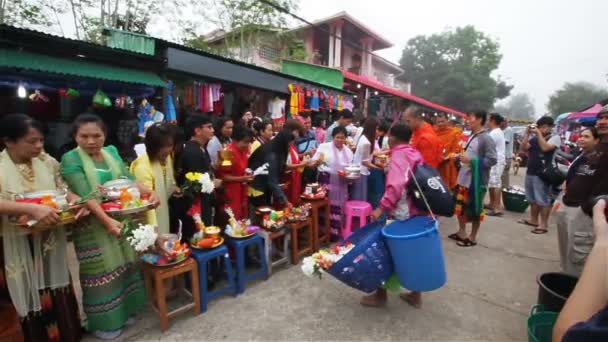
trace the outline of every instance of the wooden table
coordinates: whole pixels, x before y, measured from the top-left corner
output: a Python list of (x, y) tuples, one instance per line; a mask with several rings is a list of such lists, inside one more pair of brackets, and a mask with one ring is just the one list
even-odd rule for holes
[[(299, 221), (291, 222), (286, 224), (287, 229), (289, 229), (291, 234), (291, 259), (293, 265), (297, 265), (300, 261), (300, 257), (313, 253), (313, 244), (314, 244), (312, 223), (310, 217), (304, 221)], [(299, 239), (302, 235), (303, 232), (305, 234), (308, 244), (304, 246), (301, 245)]]
[[(198, 271), (197, 263), (191, 257), (186, 260), (174, 266), (160, 267), (151, 265), (146, 263), (142, 263), (144, 277), (144, 281), (148, 297), (153, 301), (153, 306), (159, 315), (160, 321), (160, 327), (163, 332), (167, 330), (169, 326), (169, 320), (175, 316), (187, 311), (193, 309), (195, 314), (200, 314), (200, 295)], [(185, 289), (185, 276), (182, 282), (177, 282), (179, 285), (178, 291), (184, 293), (192, 298), (192, 303), (187, 304), (168, 313), (167, 298), (171, 295), (166, 292), (165, 283), (165, 279), (170, 279), (190, 272), (192, 294)]]
[[(312, 208), (311, 211), (313, 230), (313, 251), (315, 252), (319, 250), (322, 242), (329, 243), (331, 235), (330, 218), (331, 213), (330, 210), (330, 202), (328, 197), (318, 200), (313, 200), (303, 199), (303, 202), (310, 204)], [(319, 212), (324, 209), (324, 224), (321, 231), (319, 221), (320, 221)]]

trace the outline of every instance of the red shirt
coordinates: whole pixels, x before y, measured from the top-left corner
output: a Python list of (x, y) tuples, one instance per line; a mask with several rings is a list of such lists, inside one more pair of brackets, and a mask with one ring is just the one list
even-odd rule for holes
[(437, 169), (443, 158), (443, 151), (444, 147), (442, 142), (438, 137), (430, 124), (424, 122), (421, 127), (420, 127), (413, 132), (410, 143), (414, 148), (418, 150), (421, 154), (425, 163)]

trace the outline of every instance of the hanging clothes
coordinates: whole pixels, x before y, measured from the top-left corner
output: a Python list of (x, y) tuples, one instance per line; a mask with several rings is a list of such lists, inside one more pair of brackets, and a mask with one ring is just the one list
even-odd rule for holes
[(315, 89), (311, 92), (311, 101), (310, 110), (313, 111), (318, 112), (320, 108), (320, 99), (319, 97), (320, 91), (319, 91)]
[(297, 89), (297, 86), (292, 85), (294, 84), (289, 84), (288, 87), (290, 94), (290, 106), (289, 110), (290, 114), (298, 114), (299, 110), (299, 93)]

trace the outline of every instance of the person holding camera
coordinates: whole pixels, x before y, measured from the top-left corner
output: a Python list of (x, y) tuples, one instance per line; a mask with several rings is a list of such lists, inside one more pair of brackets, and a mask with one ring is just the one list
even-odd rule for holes
[(522, 139), (521, 150), (528, 152), (528, 156), (527, 171), (525, 179), (525, 186), (526, 198), (530, 204), (530, 218), (519, 221), (522, 224), (534, 227), (531, 232), (535, 234), (545, 234), (548, 230), (548, 220), (551, 212), (554, 199), (552, 192), (552, 185), (547, 178), (547, 167), (553, 163), (554, 154), (561, 144), (561, 140), (558, 134), (552, 134), (552, 130), (554, 126), (554, 122), (553, 118), (545, 116), (540, 118), (535, 125), (530, 125), (526, 131)]

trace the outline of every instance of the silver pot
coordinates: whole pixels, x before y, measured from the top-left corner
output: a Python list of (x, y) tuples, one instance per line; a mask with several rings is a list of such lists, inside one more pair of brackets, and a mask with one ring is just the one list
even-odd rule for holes
[(352, 164), (345, 167), (346, 176), (350, 178), (352, 178), (359, 177), (361, 172), (361, 167), (358, 165), (354, 165)]
[(134, 200), (140, 199), (140, 194), (139, 189), (136, 183), (129, 179), (125, 178), (121, 178), (115, 180), (109, 181), (103, 184), (103, 188), (102, 193), (106, 199), (113, 201), (120, 200), (120, 195), (123, 189), (126, 187), (133, 197)]

